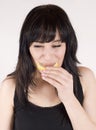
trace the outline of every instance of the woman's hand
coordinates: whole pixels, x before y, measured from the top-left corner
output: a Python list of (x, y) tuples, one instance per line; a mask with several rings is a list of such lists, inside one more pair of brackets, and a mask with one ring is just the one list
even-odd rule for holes
[(64, 69), (60, 67), (56, 68), (57, 67), (47, 67), (46, 70), (45, 70), (41, 72), (42, 78), (42, 79), (46, 81), (52, 85), (57, 89), (58, 95), (61, 101), (63, 102), (67, 100), (71, 100), (69, 99), (72, 98), (74, 96), (73, 91), (73, 77), (69, 72)]

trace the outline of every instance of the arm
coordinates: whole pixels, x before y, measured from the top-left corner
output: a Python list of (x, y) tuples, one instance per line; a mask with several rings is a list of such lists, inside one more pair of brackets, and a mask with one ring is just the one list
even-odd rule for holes
[(13, 84), (10, 80), (6, 80), (2, 82), (0, 86), (0, 130), (12, 130), (13, 118), (13, 102), (14, 91), (13, 87), (14, 89)]
[(82, 75), (80, 79), (81, 81), (82, 86), (83, 86), (84, 93), (84, 97), (83, 108), (74, 96), (71, 99), (71, 100), (64, 102), (64, 104), (65, 106), (71, 121), (73, 126), (74, 130), (96, 130), (96, 80), (94, 75), (92, 71), (86, 68), (80, 68), (81, 74)]

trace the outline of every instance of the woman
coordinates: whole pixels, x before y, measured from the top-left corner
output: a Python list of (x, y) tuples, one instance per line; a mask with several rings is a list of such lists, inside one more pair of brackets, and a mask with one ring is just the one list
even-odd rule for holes
[(93, 72), (89, 69), (85, 67), (78, 67), (77, 65), (78, 61), (76, 57), (77, 45), (77, 41), (75, 33), (73, 28), (67, 15), (64, 10), (59, 7), (55, 5), (43, 5), (34, 8), (30, 11), (25, 20), (22, 27), (20, 37), (20, 46), (17, 66), (15, 71), (9, 75), (8, 75), (6, 79), (2, 82), (0, 90), (0, 130), (96, 130), (96, 81)]

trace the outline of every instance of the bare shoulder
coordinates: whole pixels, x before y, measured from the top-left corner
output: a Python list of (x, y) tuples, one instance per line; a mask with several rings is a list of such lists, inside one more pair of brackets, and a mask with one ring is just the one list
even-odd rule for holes
[[(7, 99), (9, 99), (10, 103), (12, 103), (13, 106), (13, 101), (15, 88), (15, 80), (13, 78), (9, 77), (8, 77), (2, 81), (0, 85), (0, 98), (1, 96), (6, 99), (7, 102)], [(8, 97), (9, 97), (10, 98), (8, 98)]]
[(93, 71), (89, 68), (87, 67), (79, 66), (78, 69), (80, 73), (81, 76), (79, 77), (86, 82), (87, 81), (88, 82), (90, 78), (90, 81), (94, 79), (95, 81), (95, 76)]
[(96, 87), (96, 78), (93, 71), (89, 68), (87, 67), (79, 66), (78, 68), (80, 75), (80, 79), (84, 92), (92, 88), (93, 86), (93, 88)]
[(12, 129), (14, 114), (14, 102), (13, 97), (14, 99), (15, 84), (14, 79), (12, 77), (8, 77), (3, 81), (2, 82), (0, 85), (0, 129), (5, 130), (10, 130)]
[(86, 115), (87, 113), (89, 117), (93, 122), (94, 123), (96, 124), (96, 78), (93, 71), (91, 69), (84, 67), (80, 67), (78, 68), (80, 73), (81, 74), (80, 79), (82, 85), (83, 91), (84, 96), (83, 107), (86, 112)]

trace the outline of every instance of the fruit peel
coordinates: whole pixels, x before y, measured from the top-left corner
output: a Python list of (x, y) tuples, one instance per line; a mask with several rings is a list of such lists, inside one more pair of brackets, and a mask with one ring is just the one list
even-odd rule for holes
[(38, 70), (43, 71), (41, 70), (45, 70), (45, 66), (44, 68), (40, 63), (37, 63), (37, 66)]
[[(41, 71), (47, 69), (39, 63), (37, 63), (37, 67), (39, 71), (40, 70)], [(59, 64), (56, 62), (53, 67), (59, 67)]]

